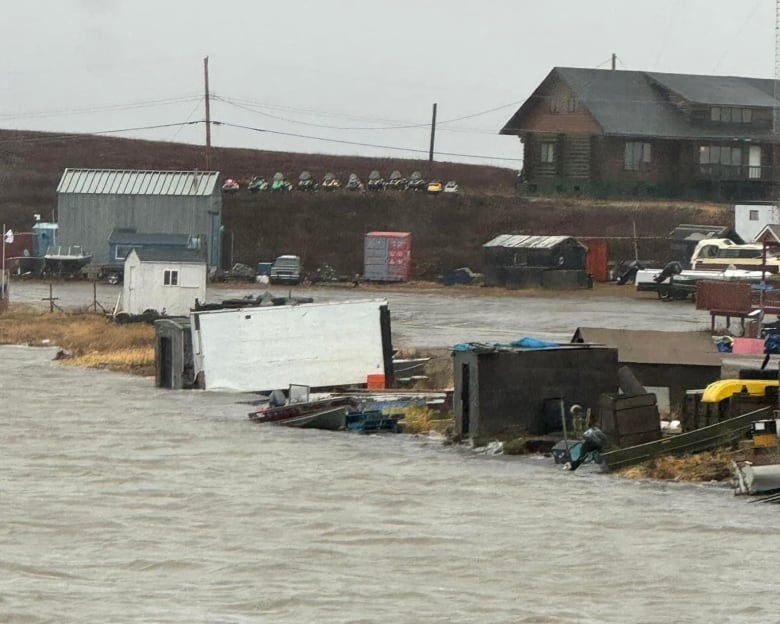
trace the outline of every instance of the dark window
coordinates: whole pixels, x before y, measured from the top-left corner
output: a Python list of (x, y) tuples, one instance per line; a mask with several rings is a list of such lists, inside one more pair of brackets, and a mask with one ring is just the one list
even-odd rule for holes
[(711, 108), (711, 120), (716, 122), (733, 123), (750, 123), (752, 120), (752, 109), (741, 107), (721, 107), (715, 106)]
[(169, 286), (174, 286), (178, 285), (178, 270), (164, 270), (164, 285)]
[(540, 143), (541, 150), (540, 161), (543, 163), (551, 163), (555, 162), (555, 143)]
[(643, 142), (626, 142), (624, 154), (624, 170), (638, 170), (642, 167), (642, 163), (651, 163), (651, 144)]

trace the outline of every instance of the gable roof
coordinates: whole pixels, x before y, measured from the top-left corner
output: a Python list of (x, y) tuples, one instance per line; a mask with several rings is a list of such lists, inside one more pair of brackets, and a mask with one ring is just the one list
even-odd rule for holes
[(551, 249), (564, 242), (570, 240), (583, 247), (585, 247), (571, 236), (545, 236), (515, 235), (503, 234), (497, 236), (484, 244), (483, 247), (524, 248)]
[(686, 224), (679, 224), (667, 235), (667, 239), (674, 241), (687, 242), (697, 242), (701, 240), (712, 238), (727, 238), (739, 244), (744, 243), (744, 241), (730, 226), (712, 225)]
[(646, 330), (614, 329), (579, 327), (571, 339), (573, 343), (581, 342), (607, 345), (618, 349), (618, 362), (623, 363), (717, 366), (721, 366), (721, 358), (710, 335), (703, 332), (674, 332)]
[(129, 255), (135, 253), (141, 262), (160, 262), (205, 264), (207, 257), (205, 246), (199, 249), (156, 247), (143, 247), (141, 248), (133, 248)]
[(64, 171), (57, 188), (57, 193), (88, 194), (196, 196), (207, 196), (213, 194), (217, 188), (219, 172), (213, 171), (166, 171), (144, 170), (82, 169), (68, 168)]
[[(748, 106), (754, 108), (772, 108), (778, 103), (773, 96), (773, 81), (766, 79), (719, 76), (711, 76), (616, 70), (555, 67), (551, 72), (502, 128), (500, 134), (519, 134), (533, 129), (524, 127), (524, 121), (528, 114), (541, 100), (545, 100), (548, 85), (557, 78), (569, 87), (606, 135), (676, 138), (734, 139), (733, 125), (692, 127), (685, 114), (669, 98), (671, 92), (691, 103), (714, 106)], [(755, 128), (747, 124), (740, 131), (740, 138), (771, 139), (771, 128)]]

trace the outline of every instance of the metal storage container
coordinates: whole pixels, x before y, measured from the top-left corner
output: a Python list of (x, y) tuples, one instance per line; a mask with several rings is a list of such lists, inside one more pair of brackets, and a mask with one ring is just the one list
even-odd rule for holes
[(371, 281), (404, 281), (408, 279), (410, 271), (411, 249), (411, 232), (370, 232), (366, 234), (364, 246), (364, 279)]

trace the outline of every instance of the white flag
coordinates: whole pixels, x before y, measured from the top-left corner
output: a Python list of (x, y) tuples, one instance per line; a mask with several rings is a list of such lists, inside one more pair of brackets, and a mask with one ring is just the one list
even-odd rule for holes
[(10, 229), (5, 233), (4, 237), (4, 241), (7, 243), (13, 243), (14, 239), (14, 235), (13, 231)]

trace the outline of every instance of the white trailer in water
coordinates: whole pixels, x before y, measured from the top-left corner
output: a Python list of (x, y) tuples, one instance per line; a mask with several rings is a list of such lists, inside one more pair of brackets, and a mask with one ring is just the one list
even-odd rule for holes
[(191, 315), (191, 326), (194, 368), (200, 384), (205, 389), (247, 392), (286, 389), (293, 383), (319, 388), (364, 384), (380, 375), (384, 375), (392, 360), (389, 313), (386, 299), (370, 300), (195, 311)]

